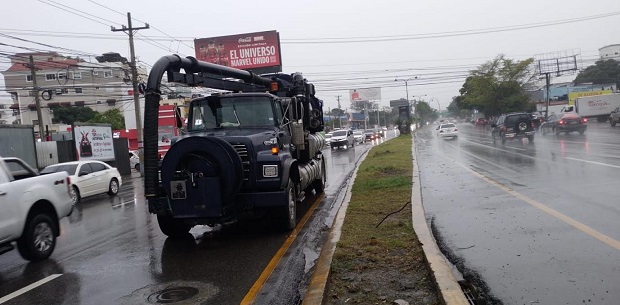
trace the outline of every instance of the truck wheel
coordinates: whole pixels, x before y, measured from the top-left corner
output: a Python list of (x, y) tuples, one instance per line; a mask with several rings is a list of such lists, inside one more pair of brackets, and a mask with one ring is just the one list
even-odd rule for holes
[(52, 253), (55, 247), (56, 241), (56, 235), (54, 232), (54, 220), (48, 214), (39, 214), (29, 219), (22, 235), (17, 241), (18, 251), (23, 258), (30, 261), (39, 261), (48, 258)]
[(113, 196), (117, 194), (119, 190), (119, 184), (116, 178), (112, 178), (109, 184), (109, 186), (108, 195)]
[(286, 189), (287, 197), (286, 206), (281, 207), (277, 208), (277, 219), (279, 223), (278, 226), (281, 230), (288, 231), (294, 229), (297, 223), (296, 210), (296, 198), (295, 189), (293, 181), (290, 178)]
[(313, 186), (316, 193), (317, 194), (319, 194), (323, 192), (325, 188), (326, 176), (325, 160), (321, 160), (321, 166), (322, 174), (320, 178), (313, 181)]
[(192, 227), (174, 218), (170, 215), (162, 215), (158, 214), (157, 218), (160, 229), (164, 234), (171, 238), (179, 239), (179, 238), (187, 237), (187, 235)]

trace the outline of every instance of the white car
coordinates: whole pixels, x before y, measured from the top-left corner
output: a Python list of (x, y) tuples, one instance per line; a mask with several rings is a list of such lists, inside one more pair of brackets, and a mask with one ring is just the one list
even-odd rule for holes
[(330, 145), (332, 149), (336, 149), (342, 147), (346, 149), (355, 145), (355, 140), (353, 136), (353, 131), (351, 130), (344, 130), (340, 130), (334, 131), (331, 138), (330, 139)]
[(444, 124), (440, 124), (437, 128), (437, 135), (442, 138), (446, 137), (450, 137), (455, 138), (458, 136), (458, 129), (455, 124), (451, 123), (448, 123)]
[(324, 138), (325, 140), (325, 144), (326, 146), (330, 146), (330, 140), (332, 136), (332, 135), (331, 131), (330, 133), (326, 133)]
[(365, 139), (366, 139), (364, 132), (360, 130), (356, 130), (352, 132), (354, 133), (353, 134), (354, 138), (357, 143), (365, 143)]
[(116, 168), (110, 166), (104, 162), (92, 160), (93, 161), (78, 161), (55, 164), (47, 167), (40, 172), (42, 174), (65, 171), (69, 173), (71, 184), (72, 182), (71, 195), (73, 204), (77, 203), (83, 198), (104, 193), (113, 196), (117, 194), (122, 184), (122, 180), (120, 174)]
[(138, 151), (131, 151), (130, 149), (129, 153), (130, 161), (130, 167), (136, 170), (136, 171), (140, 171), (140, 165)]

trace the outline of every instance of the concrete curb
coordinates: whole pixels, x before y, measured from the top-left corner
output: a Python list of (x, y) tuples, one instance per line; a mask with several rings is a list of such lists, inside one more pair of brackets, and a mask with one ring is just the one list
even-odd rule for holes
[(435, 240), (427, 223), (423, 206), (421, 188), (419, 173), (415, 148), (415, 133), (412, 137), (412, 157), (413, 167), (411, 204), (412, 202), (412, 221), (414, 230), (421, 244), (425, 254), (425, 258), (430, 268), (438, 290), (438, 293), (442, 299), (443, 303), (449, 305), (470, 305), (460, 286), (455, 278), (449, 265), (446, 261)]
[[(412, 201), (412, 220), (414, 230), (423, 248), (426, 260), (431, 270), (441, 301), (447, 305), (470, 305), (460, 287), (443, 255), (440, 251), (426, 221), (423, 207), (418, 167), (415, 152), (415, 139), (412, 134), (412, 154), (413, 170), (411, 203)], [(341, 234), (341, 230), (351, 196), (351, 190), (357, 174), (358, 167), (354, 172), (347, 187), (345, 198), (335, 218), (325, 243), (317, 260), (315, 271), (312, 276), (301, 305), (322, 305), (325, 297), (327, 282), (330, 273), (331, 263), (335, 250)], [(360, 164), (367, 156), (369, 149), (360, 160)]]

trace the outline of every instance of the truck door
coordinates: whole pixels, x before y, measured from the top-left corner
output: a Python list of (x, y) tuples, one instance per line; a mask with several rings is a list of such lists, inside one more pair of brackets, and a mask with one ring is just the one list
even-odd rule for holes
[(16, 222), (17, 222), (20, 216), (18, 207), (19, 203), (18, 201), (22, 190), (11, 189), (10, 181), (6, 171), (7, 169), (0, 160), (0, 243), (10, 240), (16, 232), (14, 232)]

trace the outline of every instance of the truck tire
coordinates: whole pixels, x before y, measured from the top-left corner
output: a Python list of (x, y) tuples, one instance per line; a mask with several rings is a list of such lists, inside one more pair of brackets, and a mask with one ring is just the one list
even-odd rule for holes
[(160, 229), (164, 234), (171, 238), (176, 239), (187, 237), (191, 228), (191, 226), (186, 224), (181, 221), (174, 219), (172, 215), (164, 215), (158, 214), (157, 218)]
[(319, 194), (323, 192), (325, 188), (326, 178), (326, 173), (325, 162), (323, 158), (321, 161), (321, 168), (322, 174), (320, 178), (315, 180), (312, 184), (316, 194)]
[(295, 228), (297, 223), (296, 208), (296, 198), (295, 189), (293, 181), (290, 178), (286, 189), (287, 197), (286, 206), (276, 208), (276, 220), (278, 223), (278, 228), (284, 231), (289, 231)]
[(109, 189), (107, 193), (108, 195), (113, 196), (117, 194), (118, 194), (119, 188), (119, 184), (117, 179), (116, 178), (112, 178), (109, 184)]
[(43, 213), (35, 215), (27, 221), (23, 234), (17, 241), (18, 251), (23, 258), (30, 261), (38, 261), (46, 259), (51, 255), (55, 247), (56, 242), (55, 223), (52, 217)]

